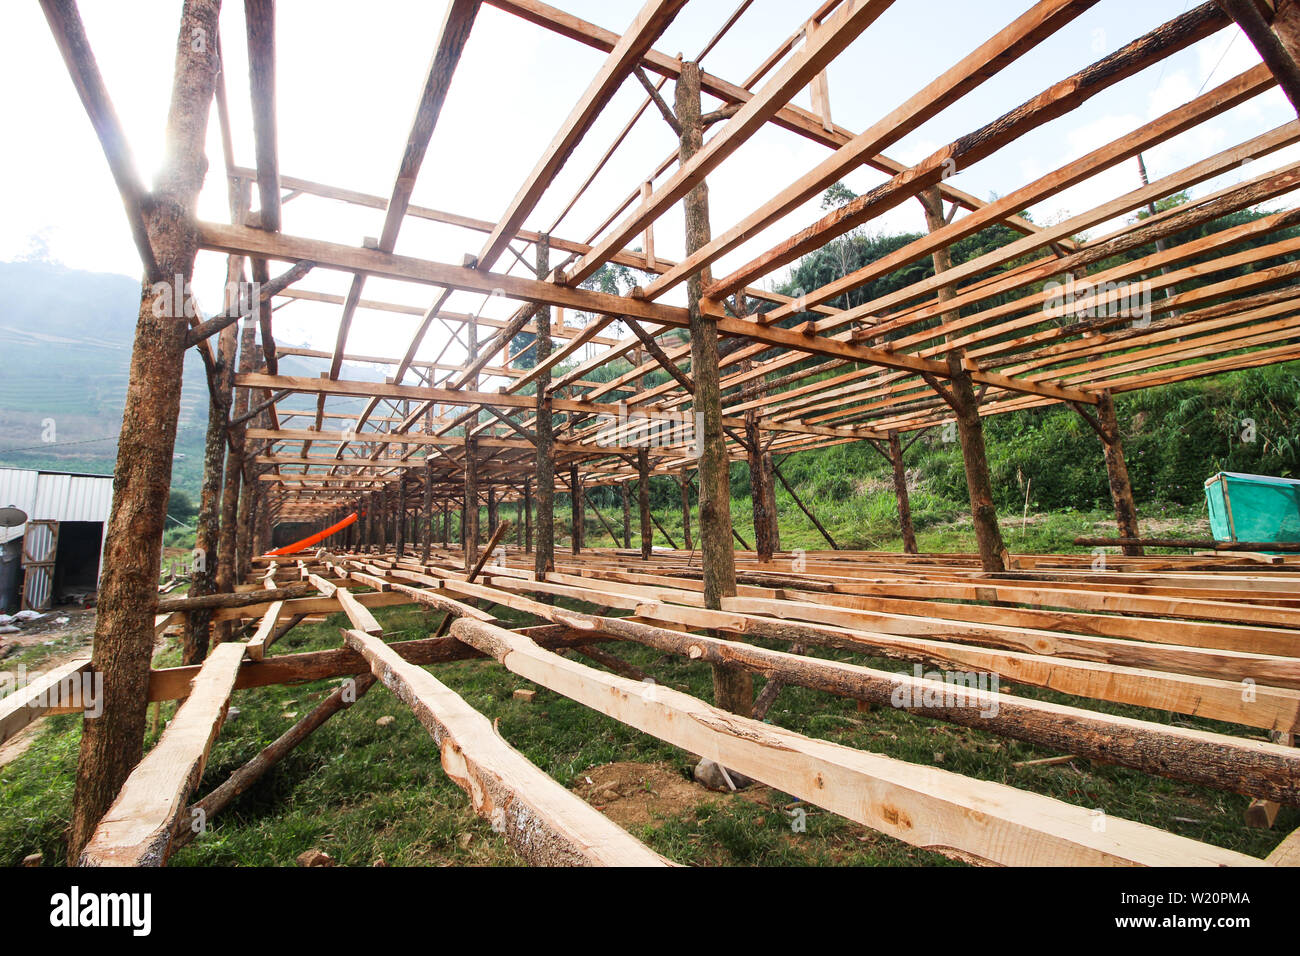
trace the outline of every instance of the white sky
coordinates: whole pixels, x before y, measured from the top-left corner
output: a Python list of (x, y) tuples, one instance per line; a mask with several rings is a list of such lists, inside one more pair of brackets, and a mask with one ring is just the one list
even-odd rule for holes
[[(280, 163), (282, 173), (387, 197), (444, 12), (441, 0), (279, 0), (277, 34)], [(36, 3), (6, 3), (0, 15), (0, 83), (7, 92), (0, 115), (11, 136), (0, 160), (5, 187), (0, 227), (0, 261), (20, 257), (40, 238), (53, 258), (72, 267), (137, 276), (140, 268), (108, 167)], [(477, 19), (414, 192), (413, 202), (484, 219), (498, 218), (603, 61), (604, 54), (484, 5)], [(1006, 193), (1162, 113), (1259, 62), (1250, 42), (1233, 27), (1124, 82), (955, 177), (952, 184), (983, 198)], [(1029, 7), (1029, 0), (899, 0), (830, 67), (829, 86), (834, 120), (856, 132), (871, 124)], [(912, 163), (1188, 8), (1192, 0), (1102, 0), (1096, 7), (886, 152)], [(81, 11), (98, 63), (147, 182), (159, 163), (180, 7), (178, 0), (81, 0)], [(828, 149), (770, 125), (710, 176), (712, 225), (717, 234), (828, 155)], [(581, 240), (674, 148), (674, 136), (651, 109), (555, 235)], [(1146, 154), (1152, 180), (1296, 118), (1277, 89)], [(758, 0), (704, 62), (705, 70), (738, 83), (812, 12), (813, 1)], [(579, 146), (526, 226), (548, 228), (645, 95), (632, 78)], [(356, 245), (380, 232), (384, 212), (302, 196), (285, 205), (284, 232)], [(242, 4), (228, 0), (221, 18), (236, 162), (254, 165)], [(692, 0), (655, 47), (671, 55), (694, 56), (736, 6), (736, 0)], [(453, 263), (481, 248), (483, 234), (407, 219), (396, 252)], [(1131, 160), (1031, 211), (1039, 222), (1063, 219), (1140, 185)], [(332, 349), (340, 307), (297, 302), (275, 313), (278, 342)], [(353, 325), (348, 352), (401, 356), (417, 319), (362, 310)], [(720, 276), (822, 215), (815, 199), (714, 266)], [(641, 0), (558, 0), (570, 12), (620, 33), (635, 18)], [(228, 221), (215, 109), (209, 125), (209, 172), (200, 203), (201, 218)], [(370, 279), (365, 297), (427, 307), (435, 289)], [(195, 279), (199, 302), (212, 310), (224, 277), (224, 257), (204, 252)], [(682, 255), (680, 206), (662, 219), (656, 230), (656, 252), (671, 259)], [(919, 203), (909, 202), (866, 227), (881, 232), (924, 229)], [(1289, 150), (1198, 188), (1207, 192), (1296, 158)], [(350, 276), (317, 269), (300, 287), (343, 294)], [(866, 168), (846, 180), (859, 193), (885, 178)], [(484, 297), (457, 293), (448, 308), (477, 312)], [(446, 335), (436, 325), (420, 354), (432, 358)], [(504, 316), (509, 305), (492, 302), (483, 313)]]

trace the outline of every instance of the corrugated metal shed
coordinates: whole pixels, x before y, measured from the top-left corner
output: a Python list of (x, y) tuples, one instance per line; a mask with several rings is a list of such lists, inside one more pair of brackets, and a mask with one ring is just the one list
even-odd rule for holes
[[(0, 468), (0, 507), (12, 505), (21, 509), (33, 520), (107, 522), (112, 504), (113, 477), (6, 468)], [(0, 543), (24, 536), (26, 525), (0, 530)]]

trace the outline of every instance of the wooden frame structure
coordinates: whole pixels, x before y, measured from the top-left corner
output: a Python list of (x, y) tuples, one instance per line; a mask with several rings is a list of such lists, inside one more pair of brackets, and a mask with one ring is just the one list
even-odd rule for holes
[[(739, 85), (708, 73), (699, 62), (751, 6), (742, 0), (693, 60), (669, 57), (655, 46), (687, 0), (648, 0), (616, 35), (538, 0), (485, 0), (494, 7), (605, 54), (604, 62), (513, 197), (492, 220), (415, 205), (411, 196), (482, 0), (449, 0), (388, 197), (293, 177), (278, 167), (274, 0), (245, 0), (255, 165), (239, 166), (232, 146), (215, 0), (187, 0), (177, 56), (166, 175), (151, 193), (140, 182), (72, 1), (41, 2), (113, 170), (150, 283), (190, 273), (199, 252), (226, 254), (232, 287), (251, 269), (257, 293), (227, 295), (217, 316), (152, 320), (157, 340), (137, 346), (126, 413), (174, 430), (182, 353), (195, 347), (208, 366), (211, 406), (199, 544), (214, 566), (184, 604), (189, 665), (175, 673), (148, 670), (157, 597), (144, 588), (162, 522), (131, 522), (169, 476), (170, 458), (124, 443), (93, 669), (118, 674), (105, 716), (88, 722), (71, 847), (85, 863), (161, 863), (184, 836), (184, 812), (232, 691), (260, 683), (370, 674), (409, 702), (439, 744), (445, 769), (527, 857), (546, 862), (664, 862), (541, 778), (420, 665), (477, 653), (634, 726), (906, 841), (996, 863), (1247, 863), (1259, 861), (1118, 820), (1100, 836), (1079, 807), (807, 739), (751, 720), (753, 674), (874, 701), (902, 686), (924, 696), (928, 683), (799, 654), (811, 644), (985, 672), (1079, 696), (1187, 713), (1289, 736), (1300, 722), (1300, 612), (1293, 559), (1143, 557), (1113, 395), (1300, 357), (1300, 307), (1294, 293), (1300, 211), (1287, 209), (1189, 239), (1194, 230), (1294, 191), (1300, 167), (1268, 160), (1300, 139), (1300, 121), (1287, 122), (1054, 225), (1037, 226), (1019, 213), (1278, 86), (1300, 103), (1300, 12), (1291, 0), (1225, 0), (1198, 4), (909, 166), (886, 155), (904, 137), (1073, 22), (1098, 0), (1041, 0), (861, 133), (834, 123), (826, 68), (865, 32), (883, 27), (893, 0), (825, 0)], [(907, 552), (914, 552), (900, 437), (952, 422), (962, 447), (979, 555), (890, 556), (838, 551), (795, 559), (781, 551), (774, 502), (780, 455), (868, 440), (892, 462)], [(1072, 405), (1100, 435), (1126, 554), (1100, 572), (1071, 559), (1009, 555), (997, 526), (984, 447), (983, 418), (1054, 403)], [(1292, 747), (1002, 698), (991, 722), (971, 707), (914, 710), (1277, 803), (1300, 803), (1300, 758)], [(958, 173), (1237, 22), (1265, 61), (1083, 156), (987, 203), (955, 187)], [(818, 165), (715, 235), (710, 219), (707, 179), (769, 125), (816, 142), (829, 152)], [(759, 286), (780, 269), (913, 198), (924, 207), (929, 232), (881, 259), (792, 299)], [(599, 640), (637, 640), (711, 665), (716, 708), (673, 693), (646, 700), (633, 683), (553, 654)], [(583, 240), (561, 235), (563, 220), (637, 122), (667, 122), (680, 144)], [(644, 86), (646, 99), (562, 214), (546, 229), (525, 228), (560, 169), (624, 83)], [(884, 172), (885, 181), (719, 277), (715, 264), (862, 165)], [(284, 204), (302, 193), (384, 212), (376, 237), (352, 246), (291, 233)], [(283, 566), (260, 558), (276, 523), (330, 524), (354, 509), (363, 518), (296, 570), (315, 596), (292, 596), (274, 586)], [(667, 474), (680, 484), (687, 529), (691, 469), (700, 489), (694, 553), (654, 550), (649, 482)], [(339, 306), (338, 335), (330, 353), (276, 345), (273, 310), (298, 300)], [(353, 623), (336, 655), (271, 655), (284, 620), (338, 609)], [(386, 646), (369, 606), (413, 600), (446, 611), (451, 636)], [(416, 332), (400, 359), (347, 352), (358, 310), (419, 316)], [(230, 221), (199, 221), (193, 207), (203, 176), (202, 136), (213, 101), (221, 127)], [(409, 217), (478, 236), (479, 251), (454, 264), (394, 252)], [(728, 485), (730, 462), (747, 461), (754, 490), (756, 548), (734, 551)], [(188, 697), (162, 742), (139, 762), (146, 701)], [(679, 203), (686, 216), (685, 258), (675, 263), (655, 254), (654, 228)], [(427, 287), (427, 309), (362, 298), (371, 276)], [(1020, 237), (972, 261), (953, 263), (952, 244), (996, 225)], [(619, 296), (583, 285), (609, 263), (642, 272), (645, 284)], [(932, 266), (924, 278), (852, 306), (852, 293), (918, 262)], [(447, 310), (457, 291), (512, 301), (505, 319)], [(331, 698), (270, 749), (263, 766), (351, 701)], [(1159, 212), (1155, 203), (1249, 163), (1243, 180)], [(618, 485), (625, 506), (621, 537), (583, 490)], [(554, 493), (571, 496), (572, 555), (555, 554)], [(496, 604), (534, 615), (536, 628), (506, 632), (484, 608)], [(584, 548), (588, 509), (624, 549)], [(383, 384), (344, 378), (345, 361), (393, 368)], [(280, 357), (327, 361), (318, 378), (281, 374)], [(518, 503), (523, 546), (505, 544), (501, 504)], [(309, 288), (322, 270), (350, 275), (346, 296)], [(743, 637), (788, 639), (795, 654), (760, 650)], [(631, 553), (631, 484), (641, 516), (640, 553)], [(556, 597), (627, 614), (560, 612)], [(435, 327), (450, 334), (436, 357), (419, 357)], [(1143, 213), (1095, 239), (1085, 230)], [(565, 309), (589, 316), (579, 329), (562, 320)], [(810, 87), (812, 111), (791, 101)], [(664, 300), (684, 287), (685, 308)]]

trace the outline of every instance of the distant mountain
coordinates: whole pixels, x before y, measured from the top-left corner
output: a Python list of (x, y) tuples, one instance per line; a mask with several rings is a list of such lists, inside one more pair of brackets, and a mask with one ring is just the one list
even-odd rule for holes
[[(108, 474), (113, 472), (140, 296), (139, 281), (126, 276), (80, 271), (47, 261), (0, 262), (0, 465)], [(200, 482), (208, 403), (202, 360), (191, 349), (185, 362), (173, 484), (195, 493)], [(284, 356), (280, 363), (281, 374), (314, 377), (328, 365), (320, 360)], [(349, 365), (344, 377), (383, 382), (383, 368)], [(359, 410), (362, 402), (339, 402), (339, 411)], [(304, 408), (309, 402), (300, 397), (295, 404)]]

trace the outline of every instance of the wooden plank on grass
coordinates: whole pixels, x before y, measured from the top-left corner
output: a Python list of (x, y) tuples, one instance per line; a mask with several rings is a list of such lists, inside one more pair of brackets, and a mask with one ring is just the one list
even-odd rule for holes
[(223, 643), (212, 650), (195, 679), (190, 694), (166, 728), (161, 739), (132, 772), (82, 852), (78, 865), (105, 866), (162, 866), (172, 850), (172, 833), (202, 775), (208, 753), (221, 728), (245, 651), (243, 643)]
[(402, 659), (393, 649), (376, 638), (351, 629), (344, 634), (348, 647), (364, 656), (375, 676), (411, 707), (439, 747), (442, 764), (450, 779), (467, 792), (477, 813), (490, 820), (516, 851), (533, 865), (576, 865), (663, 866), (666, 861), (523, 757), (498, 735), (488, 720), (427, 671)]
[(701, 754), (771, 786), (915, 846), (1005, 865), (1093, 866), (1098, 865), (1266, 865), (1261, 860), (1115, 817), (1099, 818), (1095, 811), (1003, 785), (830, 743), (719, 710), (695, 698), (657, 684), (647, 693), (647, 685), (593, 669), (541, 648), (525, 636), (491, 625), (461, 619), (453, 625), (453, 635), (502, 663), (514, 673), (691, 752)]
[(90, 659), (78, 659), (60, 666), (16, 689), (0, 700), (0, 744), (59, 705), (80, 703), (81, 675), (90, 665)]

